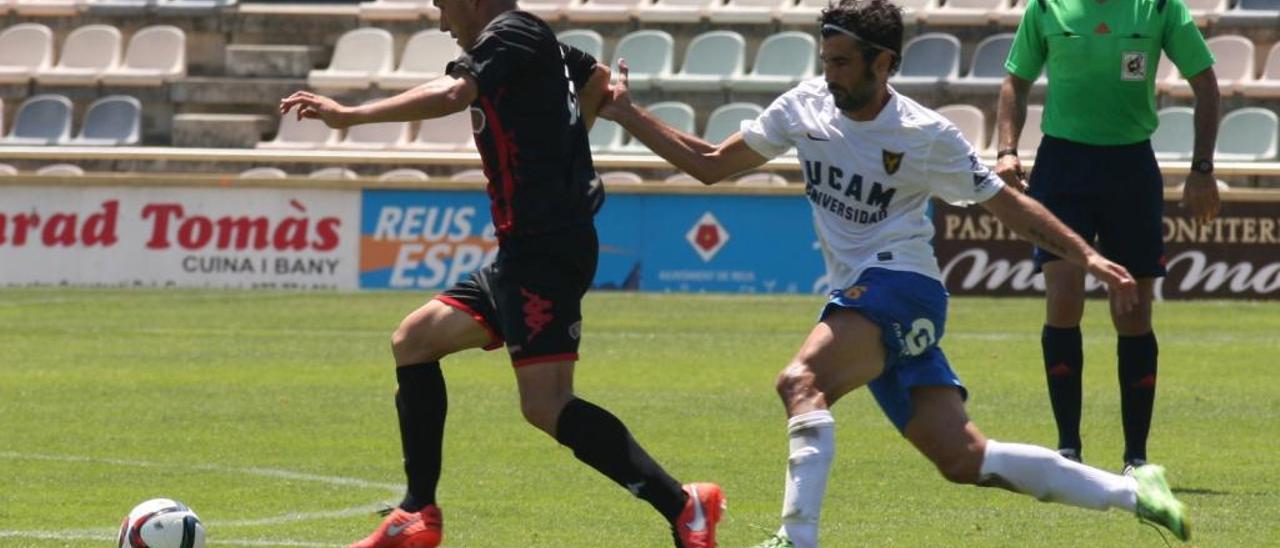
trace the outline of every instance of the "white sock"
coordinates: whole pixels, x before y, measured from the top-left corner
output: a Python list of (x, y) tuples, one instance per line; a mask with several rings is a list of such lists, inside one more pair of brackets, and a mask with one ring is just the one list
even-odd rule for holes
[(1065, 459), (1054, 451), (1036, 446), (988, 440), (980, 472), (982, 483), (996, 476), (1018, 491), (1044, 501), (1058, 502), (1080, 507), (1101, 510), (1117, 508), (1133, 512), (1136, 506), (1136, 483), (1133, 478), (1114, 474)]
[(793, 417), (788, 421), (789, 439), (789, 456), (782, 516), (783, 525), (779, 532), (785, 534), (799, 548), (817, 547), (819, 517), (830, 469), (834, 456), (834, 418), (828, 410), (818, 410)]

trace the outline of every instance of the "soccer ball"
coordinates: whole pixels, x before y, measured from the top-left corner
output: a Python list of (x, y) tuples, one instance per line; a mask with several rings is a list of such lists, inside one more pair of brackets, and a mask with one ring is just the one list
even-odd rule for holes
[(183, 504), (170, 499), (159, 498), (146, 501), (134, 507), (121, 523), (118, 536), (118, 548), (203, 548), (205, 544), (205, 531), (197, 515), (189, 508)]

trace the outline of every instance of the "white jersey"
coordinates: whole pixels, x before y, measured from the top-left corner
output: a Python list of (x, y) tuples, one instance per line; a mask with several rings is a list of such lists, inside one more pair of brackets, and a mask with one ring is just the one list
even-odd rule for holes
[(769, 159), (796, 147), (819, 239), (823, 246), (831, 289), (850, 287), (865, 268), (875, 267), (919, 273), (942, 281), (931, 241), (935, 232), (927, 211), (930, 195), (956, 204), (981, 202), (993, 197), (1005, 184), (979, 160), (976, 153), (954, 125), (937, 113), (896, 92), (873, 121), (861, 122), (852, 120), (837, 109), (823, 77), (806, 80), (777, 99), (756, 119), (742, 122), (741, 131), (748, 146)]

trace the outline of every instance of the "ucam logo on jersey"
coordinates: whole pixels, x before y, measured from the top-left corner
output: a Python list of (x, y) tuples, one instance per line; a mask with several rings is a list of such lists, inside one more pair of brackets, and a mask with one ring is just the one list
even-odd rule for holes
[(355, 288), (355, 244), (356, 192), (257, 188), (208, 188), (26, 187), (0, 187), (0, 285), (179, 286), (255, 288), (345, 289)]
[(364, 192), (361, 206), (359, 282), (361, 288), (394, 289), (442, 289), (451, 286), (472, 272), (492, 262), (496, 257), (498, 247), (485, 193), (472, 191), (409, 191), (369, 190)]

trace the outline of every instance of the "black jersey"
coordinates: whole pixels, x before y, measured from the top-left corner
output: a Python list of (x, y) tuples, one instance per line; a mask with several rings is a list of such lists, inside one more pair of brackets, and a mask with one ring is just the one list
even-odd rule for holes
[(487, 24), (473, 47), (447, 66), (448, 74), (469, 73), (478, 85), (479, 95), (472, 105), (473, 126), (477, 129), (476, 140), (486, 173), (494, 225), (500, 237), (542, 233), (589, 221), (603, 201), (603, 191), (592, 163), (586, 126), (579, 109), (578, 90), (585, 85), (595, 67), (596, 60), (584, 52), (559, 44), (551, 28), (536, 16), (519, 10), (505, 12)]

